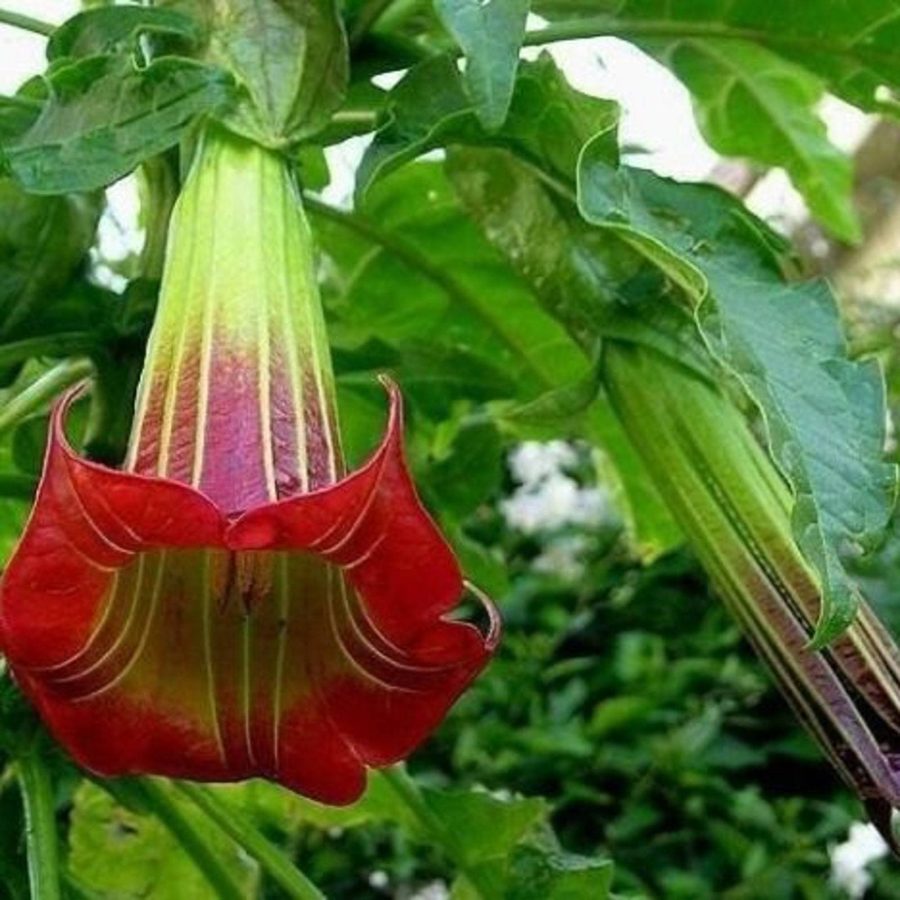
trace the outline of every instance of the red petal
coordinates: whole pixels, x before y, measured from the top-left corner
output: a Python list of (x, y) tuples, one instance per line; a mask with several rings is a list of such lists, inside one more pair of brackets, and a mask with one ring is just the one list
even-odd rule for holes
[(349, 803), (363, 790), (366, 766), (384, 765), (406, 757), (430, 732), (487, 661), (499, 635), (495, 613), (487, 638), (469, 624), (444, 619), (464, 590), (455, 558), (419, 503), (405, 467), (401, 442), (402, 420), (399, 393), (392, 386), (390, 423), (382, 445), (363, 468), (330, 488), (254, 509), (232, 522), (200, 492), (179, 483), (109, 470), (76, 457), (62, 434), (66, 401), (55, 410), (41, 488), (29, 524), (0, 586), (0, 644), (18, 678), (56, 736), (84, 766), (100, 774), (153, 773), (203, 780), (233, 780), (260, 775), (327, 802)]

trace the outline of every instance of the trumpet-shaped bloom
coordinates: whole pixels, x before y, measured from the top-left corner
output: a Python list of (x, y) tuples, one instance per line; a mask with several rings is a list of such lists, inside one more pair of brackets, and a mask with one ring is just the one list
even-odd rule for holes
[(172, 218), (161, 296), (138, 397), (130, 449), (122, 471), (81, 459), (67, 442), (64, 426), (70, 394), (54, 410), (43, 475), (33, 513), (0, 587), (0, 644), (17, 678), (54, 734), (83, 766), (99, 774), (153, 773), (202, 780), (232, 780), (261, 775), (323, 802), (351, 803), (364, 789), (366, 767), (384, 766), (404, 758), (427, 736), (488, 660), (498, 638), (499, 622), (488, 601), (489, 633), (450, 617), (465, 588), (455, 557), (418, 501), (402, 455), (402, 398), (388, 381), (390, 409), (385, 437), (365, 466), (344, 474), (336, 419), (333, 380), (314, 270), (310, 233), (291, 175), (277, 155), (213, 131), (204, 137)]

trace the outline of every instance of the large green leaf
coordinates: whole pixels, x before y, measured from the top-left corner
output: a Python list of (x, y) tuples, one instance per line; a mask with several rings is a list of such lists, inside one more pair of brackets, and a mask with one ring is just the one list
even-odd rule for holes
[[(339, 320), (332, 332), (339, 344), (359, 346), (375, 338), (400, 349), (400, 353), (421, 352), (423, 335), (446, 353), (470, 353), (507, 376), (501, 381), (493, 379), (501, 397), (520, 396), (528, 398), (581, 377), (588, 363), (557, 323), (540, 310), (526, 286), (518, 280), (463, 213), (454, 192), (436, 163), (415, 163), (373, 187), (355, 215), (374, 226), (388, 242), (396, 241), (413, 254), (400, 254), (378, 241), (355, 241), (355, 249), (344, 258), (343, 265), (356, 265), (334, 308)], [(345, 229), (332, 229), (322, 237), (331, 253), (347, 252), (349, 235)]]
[(853, 619), (857, 593), (839, 556), (853, 547), (869, 549), (879, 540), (888, 521), (896, 489), (896, 469), (883, 461), (885, 411), (882, 380), (877, 365), (848, 361), (834, 299), (825, 283), (788, 284), (782, 279), (769, 233), (731, 196), (709, 185), (681, 185), (645, 171), (611, 167), (602, 153), (586, 147), (579, 172), (578, 199), (586, 219), (619, 234), (687, 291), (695, 305), (697, 320), (712, 352), (736, 373), (763, 413), (772, 454), (796, 495), (791, 521), (799, 546), (822, 578), (823, 600), (815, 640), (819, 646), (836, 636)]
[(525, 34), (525, 24), (531, 0), (498, 0), (494, 2), (478, 0), (435, 0), (436, 7), (445, 25), (461, 47), (466, 57), (465, 81), (468, 92), (474, 101), (478, 117), (486, 129), (499, 128), (503, 123), (511, 101), (520, 48)]
[(823, 82), (802, 68), (757, 45), (748, 42), (717, 39), (682, 38), (675, 41), (645, 44), (670, 66), (693, 94), (698, 122), (702, 132), (714, 149), (725, 155), (748, 157), (769, 166), (783, 166), (808, 203), (813, 214), (839, 238), (852, 241), (860, 239), (859, 223), (852, 202), (852, 175), (850, 159), (827, 140), (825, 125), (814, 108), (823, 95)]
[(230, 100), (232, 85), (229, 77), (223, 70), (187, 59), (163, 57), (142, 68), (136, 68), (127, 56), (99, 55), (73, 61), (65, 60), (52, 67), (47, 77), (50, 95), (34, 125), (20, 138), (2, 148), (14, 177), (30, 192), (49, 194), (91, 190), (108, 185), (128, 173), (144, 160), (176, 144), (198, 116), (221, 109)]

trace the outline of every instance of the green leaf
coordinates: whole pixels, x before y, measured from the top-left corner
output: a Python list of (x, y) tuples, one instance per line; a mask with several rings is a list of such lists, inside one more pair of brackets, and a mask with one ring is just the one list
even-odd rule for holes
[(511, 147), (531, 162), (569, 179), (574, 179), (578, 154), (583, 144), (592, 138), (602, 142), (612, 161), (616, 159), (615, 127), (618, 121), (618, 106), (614, 102), (589, 96), (571, 88), (548, 54), (543, 54), (537, 61), (521, 65), (508, 117), (501, 133), (486, 132), (479, 124), (471, 102), (463, 88), (455, 62), (445, 56), (428, 60), (413, 68), (390, 93), (387, 102), (388, 119), (367, 150), (357, 174), (357, 192), (362, 195), (374, 181), (433, 148), (447, 144), (497, 144)]
[(4, 149), (12, 174), (29, 192), (49, 194), (91, 190), (105, 186), (124, 176), (144, 160), (177, 144), (197, 117), (226, 106), (231, 95), (231, 80), (222, 70), (182, 58), (164, 57), (139, 70), (127, 59), (114, 56), (95, 56), (54, 66), (47, 76), (50, 96), (34, 126), (21, 138)]
[(748, 157), (769, 166), (783, 166), (800, 192), (804, 195), (814, 215), (840, 239), (856, 242), (861, 236), (859, 223), (852, 201), (852, 172), (849, 158), (828, 141), (825, 126), (815, 108), (823, 93), (822, 80), (764, 48), (744, 41), (684, 38), (658, 46), (657, 53), (693, 93), (699, 128), (714, 149), (725, 155)]
[(47, 58), (52, 61), (65, 57), (86, 57), (134, 48), (139, 37), (143, 34), (160, 34), (176, 36), (196, 45), (202, 34), (196, 22), (185, 14), (174, 10), (142, 6), (110, 6), (88, 10), (77, 14), (58, 27), (50, 37), (47, 46)]
[(214, 5), (208, 22), (211, 36), (207, 58), (231, 71), (243, 90), (236, 108), (223, 119), (231, 129), (267, 146), (280, 147), (297, 142), (319, 131), (343, 100), (348, 78), (348, 53), (344, 31), (334, 0), (225, 0)]
[(644, 171), (613, 168), (587, 146), (579, 173), (579, 205), (588, 220), (618, 233), (686, 290), (695, 306), (697, 321), (712, 353), (737, 375), (764, 415), (771, 453), (794, 491), (793, 530), (801, 550), (822, 579), (823, 600), (814, 642), (819, 646), (834, 638), (853, 618), (857, 602), (856, 591), (841, 562), (841, 553), (854, 548), (870, 549), (879, 540), (888, 521), (896, 490), (896, 470), (883, 460), (885, 418), (883, 384), (877, 365), (848, 361), (835, 303), (825, 283), (788, 284), (783, 281), (768, 233), (734, 198), (711, 186), (678, 184)]
[(549, 806), (543, 799), (516, 797), (501, 798), (483, 791), (438, 791), (425, 789), (422, 793), (427, 804), (440, 820), (446, 831), (453, 840), (456, 860), (467, 868), (507, 857), (518, 843), (549, 815)]
[(511, 870), (506, 896), (510, 900), (579, 900), (590, 897), (594, 900), (603, 900), (608, 897), (613, 877), (613, 865), (610, 860), (567, 853), (533, 843), (525, 845), (518, 849), (512, 857)]
[(86, 195), (74, 196), (42, 197), (28, 194), (10, 179), (0, 180), (0, 344), (35, 333), (43, 335), (68, 328), (71, 324), (70, 309), (82, 309), (87, 319), (97, 320), (97, 309), (89, 303), (71, 303), (72, 284), (80, 275), (93, 241), (101, 209), (100, 197)]
[[(495, 396), (533, 397), (547, 389), (580, 378), (589, 364), (555, 321), (539, 309), (532, 296), (462, 212), (454, 192), (436, 163), (417, 163), (374, 186), (356, 215), (377, 227), (387, 241), (399, 242), (407, 252), (402, 256), (379, 242), (348, 242), (348, 229), (332, 229), (321, 237), (328, 251), (345, 255), (341, 267), (354, 273), (341, 287), (341, 297), (332, 307), (338, 321), (332, 329), (333, 340), (340, 346), (358, 347), (375, 338), (396, 348), (403, 359), (421, 352), (423, 334), (431, 336), (433, 346), (450, 359), (462, 353), (479, 358), (483, 370), (496, 373), (485, 383), (501, 392)], [(430, 263), (427, 272), (416, 264), (422, 257)]]
[[(75, 794), (69, 833), (69, 868), (90, 889), (124, 900), (147, 898), (154, 900), (181, 900), (185, 897), (214, 900), (218, 895), (173, 835), (153, 815), (145, 815), (118, 805), (108, 793), (90, 782), (84, 782)], [(253, 881), (254, 870), (243, 861), (233, 843), (217, 832), (210, 830), (205, 816), (185, 806), (184, 815), (215, 844), (219, 860), (249, 892)]]
[(468, 93), (474, 102), (479, 120), (486, 129), (492, 130), (501, 127), (509, 109), (530, 0), (435, 0), (437, 10), (445, 25), (462, 49), (466, 58), (465, 81)]

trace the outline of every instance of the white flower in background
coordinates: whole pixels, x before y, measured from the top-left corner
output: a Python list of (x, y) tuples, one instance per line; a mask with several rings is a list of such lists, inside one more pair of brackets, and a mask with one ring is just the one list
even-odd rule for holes
[(549, 477), (557, 475), (564, 469), (573, 467), (577, 462), (577, 456), (573, 447), (562, 440), (554, 440), (549, 442), (527, 441), (518, 445), (509, 455), (509, 466), (513, 478), (524, 486), (536, 486)]
[(447, 884), (441, 880), (437, 880), (425, 886), (409, 898), (409, 900), (449, 900), (451, 895)]
[(831, 868), (831, 882), (834, 887), (842, 891), (852, 900), (860, 900), (871, 885), (872, 877), (867, 868), (871, 863), (888, 855), (889, 847), (874, 826), (867, 823), (855, 822), (850, 827), (847, 839), (831, 848), (830, 852)]
[(575, 449), (568, 443), (557, 440), (545, 443), (530, 441), (521, 444), (509, 455), (509, 464), (512, 476), (519, 484), (512, 496), (501, 502), (500, 509), (509, 526), (527, 534), (556, 530), (568, 525), (593, 526), (608, 520), (613, 516), (607, 492), (597, 487), (581, 487), (575, 479), (565, 473), (564, 469), (573, 467), (579, 461)]
[(550, 541), (533, 561), (532, 566), (535, 571), (556, 575), (566, 580), (575, 581), (582, 573), (584, 568), (582, 557), (588, 543), (583, 535), (565, 535)]
[(518, 484), (512, 495), (500, 502), (500, 510), (509, 527), (528, 535), (547, 535), (543, 551), (534, 559), (533, 566), (536, 571), (557, 575), (568, 580), (576, 580), (583, 571), (582, 557), (589, 543), (583, 535), (553, 534), (567, 528), (589, 529), (617, 519), (608, 491), (601, 487), (583, 487), (565, 470), (574, 468), (580, 462), (576, 447), (564, 441), (555, 440), (544, 443), (533, 441), (523, 442), (510, 453), (508, 463), (513, 478)]

